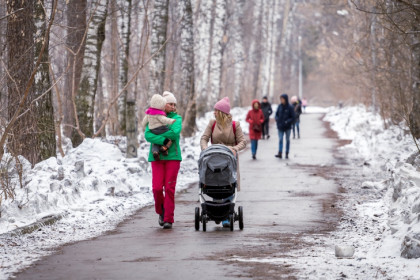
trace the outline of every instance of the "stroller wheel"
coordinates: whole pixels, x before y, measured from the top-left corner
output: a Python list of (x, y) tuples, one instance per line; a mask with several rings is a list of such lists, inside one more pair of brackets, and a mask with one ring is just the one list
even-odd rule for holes
[(243, 221), (243, 208), (244, 207), (240, 206), (238, 208), (238, 214), (239, 226), (240, 230), (243, 230), (244, 226)]
[(234, 216), (232, 213), (230, 216), (229, 214), (230, 226), (230, 231), (233, 231), (234, 229), (234, 223), (235, 219), (234, 221)]
[(197, 207), (195, 209), (195, 228), (198, 232), (199, 229), (200, 217), (200, 209), (201, 208)]
[(206, 230), (206, 226), (207, 220), (205, 215), (202, 215), (202, 219), (203, 229), (204, 233)]

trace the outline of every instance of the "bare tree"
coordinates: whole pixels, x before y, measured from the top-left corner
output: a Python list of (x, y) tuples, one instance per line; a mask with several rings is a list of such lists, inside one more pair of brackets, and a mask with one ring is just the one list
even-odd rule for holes
[[(129, 64), (128, 64), (130, 49), (131, 19), (132, 0), (123, 0), (121, 6), (121, 22), (120, 27), (121, 41), (121, 45), (119, 55), (119, 63), (120, 67), (119, 72), (119, 89), (121, 89), (127, 84), (128, 78), (128, 74)], [(118, 101), (120, 126), (122, 135), (126, 135), (126, 129), (128, 121), (132, 122), (134, 120), (127, 120), (127, 90), (125, 90)], [(132, 102), (133, 98), (129, 101)]]
[(95, 98), (97, 89), (102, 47), (105, 37), (105, 25), (107, 14), (108, 0), (104, 1), (99, 1), (94, 5), (92, 13), (92, 19), (88, 27), (86, 41), (81, 78), (77, 93), (72, 99), (74, 103), (74, 107), (76, 118), (76, 130), (73, 130), (72, 135), (72, 141), (75, 146), (79, 145), (85, 137), (92, 137), (94, 133), (94, 129), (93, 122), (94, 118)]
[[(363, 65), (371, 77), (370, 81), (372, 92), (372, 104), (377, 105), (379, 112), (385, 121), (389, 119), (392, 123), (398, 123), (402, 120), (405, 120), (416, 143), (416, 139), (420, 137), (420, 126), (419, 99), (420, 91), (419, 87), (420, 79), (420, 10), (415, 1), (385, 0), (375, 0), (367, 2), (352, 1), (361, 16), (366, 19), (365, 26), (369, 26), (369, 47), (372, 56), (368, 58), (362, 55)], [(362, 47), (366, 40), (360, 40)]]
[[(32, 16), (34, 9), (33, 3), (29, 1), (24, 2), (20, 1), (9, 1), (7, 4), (7, 12), (12, 15), (8, 17), (7, 32), (8, 66), (9, 77), (8, 82), (8, 95), (9, 121), (12, 119), (19, 107), (19, 104), (24, 97), (24, 93), (33, 70), (34, 52), (33, 44), (34, 40), (35, 26)], [(22, 155), (26, 158), (33, 164), (38, 162), (39, 149), (37, 133), (36, 129), (37, 127), (34, 111), (30, 112), (19, 118), (11, 128), (8, 140), (8, 150), (14, 155)], [(33, 89), (31, 89), (24, 103), (23, 107), (28, 108), (35, 97)], [(21, 11), (16, 13), (17, 9)]]
[(67, 64), (70, 66), (69, 71), (66, 77), (63, 94), (64, 95), (63, 102), (63, 121), (65, 125), (63, 131), (68, 138), (72, 135), (73, 127), (75, 123), (75, 116), (73, 108), (73, 96), (77, 90), (80, 80), (83, 64), (85, 45), (85, 33), (87, 25), (86, 21), (87, 13), (87, 0), (72, 0), (66, 5), (67, 29), (67, 34), (66, 45), (68, 49), (67, 58)]
[[(157, 53), (157, 52), (165, 42), (167, 39), (168, 10), (169, 6), (169, 0), (154, 0), (154, 11), (152, 25), (151, 42), (150, 47), (151, 53)], [(166, 53), (164, 48), (158, 55), (154, 56), (150, 64), (150, 70), (149, 89), (148, 96), (155, 94), (162, 94), (165, 80), (165, 69)]]
[[(35, 50), (34, 65), (36, 62), (41, 54), (41, 63), (36, 74), (34, 85), (34, 95), (36, 99), (35, 108), (37, 123), (39, 154), (38, 162), (57, 155), (56, 154), (56, 141), (55, 136), (54, 113), (52, 98), (51, 84), (50, 77), (48, 51), (49, 41), (44, 42), (45, 34), (47, 31), (47, 19), (45, 11), (44, 0), (39, 1), (35, 1), (35, 11), (34, 18), (36, 29), (34, 34), (35, 44)], [(41, 52), (44, 45), (46, 49), (43, 55)]]
[[(4, 145), (7, 138), (7, 150), (14, 156), (21, 155), (28, 159), (33, 165), (41, 160), (40, 151), (41, 151), (40, 142), (38, 134), (38, 115), (39, 111), (34, 108), (35, 103), (40, 100), (49, 93), (49, 89), (45, 92), (36, 96), (33, 85), (36, 75), (42, 76), (38, 70), (49, 41), (49, 34), (54, 18), (57, 1), (53, 2), (51, 17), (47, 28), (42, 31), (42, 23), (40, 32), (45, 36), (37, 39), (35, 35), (37, 31), (33, 15), (35, 7), (34, 2), (7, 2), (8, 17), (7, 30), (8, 66), (6, 70), (8, 74), (8, 111), (9, 119), (0, 140), (0, 160), (4, 154)], [(39, 50), (36, 46), (34, 39), (42, 40), (42, 44)], [(33, 62), (36, 55), (36, 63)], [(37, 20), (41, 18), (35, 16)]]
[(183, 125), (183, 134), (185, 138), (191, 136), (194, 132), (196, 124), (195, 125), (196, 113), (196, 104), (194, 68), (194, 44), (193, 21), (193, 15), (192, 11), (191, 0), (183, 0), (178, 3), (182, 19), (180, 28), (181, 32), (180, 56), (181, 58), (181, 76), (180, 89), (188, 98), (187, 108), (185, 111)]

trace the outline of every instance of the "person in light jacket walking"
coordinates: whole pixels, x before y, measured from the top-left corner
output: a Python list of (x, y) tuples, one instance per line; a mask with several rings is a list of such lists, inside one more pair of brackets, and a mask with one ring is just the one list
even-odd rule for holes
[[(208, 146), (209, 140), (213, 144), (222, 144), (230, 148), (233, 153), (237, 158), (237, 187), (240, 191), (240, 180), (239, 163), (238, 152), (246, 148), (246, 141), (239, 122), (233, 121), (230, 112), (230, 105), (229, 98), (225, 97), (216, 103), (214, 107), (214, 113), (215, 119), (210, 120), (201, 138), (200, 142), (201, 150), (205, 150)], [(222, 222), (223, 227), (229, 227), (230, 225), (229, 219)]]

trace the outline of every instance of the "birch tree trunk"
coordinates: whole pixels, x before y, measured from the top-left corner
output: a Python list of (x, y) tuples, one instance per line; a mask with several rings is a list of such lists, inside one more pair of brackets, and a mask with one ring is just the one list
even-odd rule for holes
[[(263, 56), (263, 52), (265, 51), (263, 41), (263, 31), (262, 33), (263, 25), (263, 17), (265, 16), (264, 11), (264, 5), (263, 1), (259, 1), (259, 7), (258, 5), (256, 11), (258, 11), (256, 18), (258, 18), (259, 19), (255, 21), (256, 23), (254, 29), (256, 36), (256, 62), (253, 79), (254, 90), (253, 93), (253, 98), (254, 98), (259, 95), (258, 94), (260, 90), (260, 86), (261, 64)], [(253, 51), (253, 49), (250, 50)]]
[(272, 57), (272, 41), (271, 37), (273, 32), (272, 31), (273, 26), (272, 25), (274, 8), (273, 7), (273, 1), (264, 1), (264, 11), (263, 23), (265, 36), (264, 37), (264, 42), (265, 46), (264, 51), (264, 58), (262, 61), (262, 70), (260, 70), (262, 73), (260, 82), (261, 88), (260, 95), (253, 97), (256, 98), (259, 96), (267, 96), (268, 94), (270, 72), (270, 69)]
[[(0, 126), (5, 128), (8, 117), (7, 116), (7, 92), (6, 83), (1, 83), (0, 88)], [(0, 2), (0, 17), (2, 17), (6, 16), (6, 4), (2, 2), (1, 4)], [(3, 64), (0, 64), (0, 81), (5, 81), (6, 74), (4, 69)], [(7, 28), (7, 21), (5, 20), (1, 20), (0, 23), (0, 30), (6, 30)], [(4, 50), (0, 50), (0, 57), (3, 61), (7, 61), (7, 54)], [(7, 42), (6, 41), (6, 36), (0, 36), (0, 46), (5, 46)]]
[(416, 17), (415, 24), (412, 29), (418, 31), (410, 36), (412, 36), (411, 43), (411, 64), (412, 86), (412, 103), (413, 103), (411, 112), (409, 117), (409, 121), (411, 132), (416, 139), (420, 139), (420, 36), (418, 32), (420, 20)]
[(197, 96), (197, 110), (200, 115), (204, 115), (207, 110), (207, 97), (209, 93), (208, 82), (209, 70), (208, 66), (210, 62), (209, 55), (210, 51), (210, 42), (211, 36), (209, 31), (211, 23), (211, 14), (207, 12), (212, 6), (212, 1), (201, 1), (197, 3), (196, 14), (194, 24), (194, 34), (196, 47), (195, 50), (195, 89)]
[[(154, 0), (154, 9), (152, 26), (151, 43), (151, 55), (156, 54), (165, 42), (167, 37), (167, 30), (168, 16), (169, 0)], [(154, 94), (162, 94), (164, 90), (165, 74), (166, 46), (150, 61), (150, 70), (149, 89), (148, 96), (150, 97)]]
[(226, 17), (226, 4), (225, 0), (213, 0), (212, 16), (212, 20), (210, 28), (210, 34), (209, 67), (208, 73), (209, 72), (207, 85), (209, 89), (209, 93), (207, 97), (207, 104), (215, 104), (215, 103), (219, 97), (221, 80), (221, 75), (223, 64), (223, 57), (224, 47), (226, 42), (224, 42), (224, 28)]
[(72, 136), (73, 127), (75, 124), (75, 118), (73, 104), (72, 100), (73, 96), (77, 90), (80, 80), (83, 64), (83, 60), (85, 47), (84, 35), (86, 28), (86, 18), (87, 0), (71, 0), (67, 5), (66, 15), (67, 19), (67, 34), (66, 45), (70, 50), (67, 54), (67, 65), (69, 65), (69, 71), (66, 76), (63, 91), (64, 98), (63, 99), (63, 106), (62, 110), (64, 114), (63, 119), (64, 124), (63, 133), (68, 137)]
[[(34, 5), (32, 1), (7, 1), (7, 12), (12, 15), (7, 18), (7, 29), (6, 37), (7, 43), (8, 69), (10, 76), (7, 81), (8, 89), (8, 119), (10, 122), (18, 108), (33, 69), (34, 53), (34, 34), (35, 29), (33, 16), (34, 10)], [(39, 162), (39, 156), (40, 152), (37, 131), (37, 125), (34, 111), (31, 110), (16, 120), (10, 131), (7, 144), (9, 152), (15, 155), (22, 155), (33, 164)], [(34, 92), (32, 88), (22, 108), (27, 109), (34, 98)]]
[(183, 128), (182, 132), (184, 137), (190, 137), (194, 133), (196, 125), (195, 121), (196, 119), (196, 103), (194, 71), (194, 39), (193, 24), (191, 0), (183, 0), (178, 3), (180, 12), (178, 13), (182, 15), (181, 28), (181, 41), (180, 45), (181, 71), (181, 83), (179, 88), (188, 98), (188, 103), (183, 122)]
[(284, 0), (287, 2), (286, 3), (283, 7), (283, 14), (282, 27), (280, 43), (280, 51), (279, 55), (281, 66), (281, 68), (279, 72), (281, 86), (280, 88), (281, 92), (284, 92), (287, 88), (286, 86), (285, 88), (286, 81), (285, 68), (283, 65), (284, 60), (285, 62), (286, 50), (286, 46), (288, 35), (288, 31), (289, 19), (291, 7), (291, 0)]
[[(129, 56), (129, 51), (131, 28), (131, 20), (132, 0), (123, 0), (121, 7), (121, 21), (120, 26), (121, 42), (122, 44), (120, 48), (119, 59), (119, 63), (120, 67), (119, 72), (119, 82), (118, 93), (127, 84), (128, 78), (128, 70), (129, 66), (128, 62)], [(127, 119), (127, 90), (124, 90), (124, 93), (120, 97), (118, 101), (119, 113), (120, 130), (122, 135), (126, 135)]]
[[(136, 106), (136, 96), (135, 92), (129, 94), (127, 90), (125, 90), (122, 96), (122, 100), (118, 100), (121, 102), (124, 101), (124, 105), (119, 108), (123, 110), (120, 111), (121, 123), (121, 128), (122, 134), (127, 136), (127, 143), (126, 158), (137, 158), (138, 141), (137, 138), (138, 133), (137, 129)], [(120, 54), (120, 90), (126, 85), (128, 80), (129, 60), (131, 25), (132, 0), (125, 0), (123, 10), (124, 15), (121, 28), (122, 36), (122, 46)]]
[[(49, 73), (49, 61), (48, 48), (49, 42), (46, 42), (45, 50), (41, 58), (41, 63), (36, 74), (34, 84), (34, 98), (39, 98), (36, 102), (34, 108), (35, 117), (37, 122), (38, 141), (39, 157), (35, 160), (40, 161), (56, 156), (56, 142), (55, 135), (54, 112), (52, 97), (51, 84)], [(34, 1), (35, 9), (34, 19), (36, 28), (34, 32), (35, 52), (33, 64), (37, 61), (44, 43), (44, 39), (47, 26), (44, 2), (43, 0)]]
[(273, 1), (272, 12), (272, 19), (270, 23), (271, 27), (271, 31), (270, 54), (269, 68), (268, 79), (268, 84), (267, 95), (269, 100), (272, 100), (274, 92), (274, 88), (276, 69), (275, 65), (276, 65), (276, 55), (277, 43), (276, 45), (278, 35), (277, 32), (277, 21), (280, 19), (278, 11), (280, 4), (276, 2), (278, 1), (276, 0)]
[[(108, 0), (104, 1), (98, 1), (94, 6), (92, 19), (88, 27), (88, 32), (87, 34), (81, 79), (77, 94), (75, 97), (75, 101), (77, 113), (79, 131), (72, 131), (72, 141), (74, 146), (78, 146), (82, 142), (84, 137), (91, 137), (94, 132), (94, 128), (93, 124), (94, 116), (95, 99), (97, 88), (102, 46), (103, 42), (105, 39), (105, 24), (107, 13)], [(84, 135), (80, 135), (81, 131)]]
[(244, 82), (244, 55), (245, 51), (244, 46), (244, 36), (243, 25), (241, 21), (242, 17), (243, 17), (244, 3), (242, 0), (235, 0), (233, 25), (235, 28), (232, 33), (233, 49), (234, 55), (233, 59), (234, 67), (234, 77), (233, 100), (233, 106), (240, 106), (241, 102), (241, 97), (242, 89)]
[(376, 110), (376, 72), (377, 64), (376, 43), (376, 21), (375, 8), (372, 15), (371, 14), (372, 20), (371, 18), (370, 35), (370, 45), (371, 57), (372, 69), (371, 74), (372, 76), (371, 101), (372, 108), (375, 114)]
[[(112, 65), (110, 68), (110, 74), (111, 78), (110, 85), (110, 93), (108, 96), (108, 100), (112, 100), (116, 98), (119, 92), (119, 63), (120, 65), (119, 56), (119, 40), (113, 40), (110, 41), (111, 49), (111, 61)], [(109, 131), (111, 135), (117, 135), (121, 134), (121, 128), (120, 119), (121, 119), (119, 114), (121, 106), (120, 107), (120, 102), (116, 102), (111, 110), (110, 114), (111, 114), (109, 126)], [(119, 38), (118, 25), (118, 13), (119, 9), (116, 1), (110, 1), (110, 8), (111, 34), (112, 38)]]
[(127, 122), (126, 126), (127, 142), (126, 157), (129, 158), (136, 158), (137, 156), (138, 143), (137, 138), (137, 131), (136, 110), (136, 104), (135, 99), (129, 98), (128, 99), (126, 104), (127, 108), (127, 112), (126, 115)]

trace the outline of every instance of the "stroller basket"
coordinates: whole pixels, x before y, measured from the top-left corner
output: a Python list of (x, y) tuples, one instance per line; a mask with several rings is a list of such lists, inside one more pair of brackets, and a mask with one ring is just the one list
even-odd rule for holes
[(207, 202), (202, 204), (203, 212), (207, 213), (208, 217), (212, 220), (220, 221), (228, 218), (230, 213), (234, 212), (235, 203), (229, 203), (231, 202), (225, 203), (221, 203)]
[(233, 185), (219, 186), (208, 186), (201, 183), (200, 185), (204, 194), (216, 199), (221, 199), (226, 198), (233, 195), (235, 193), (236, 183), (231, 184)]

